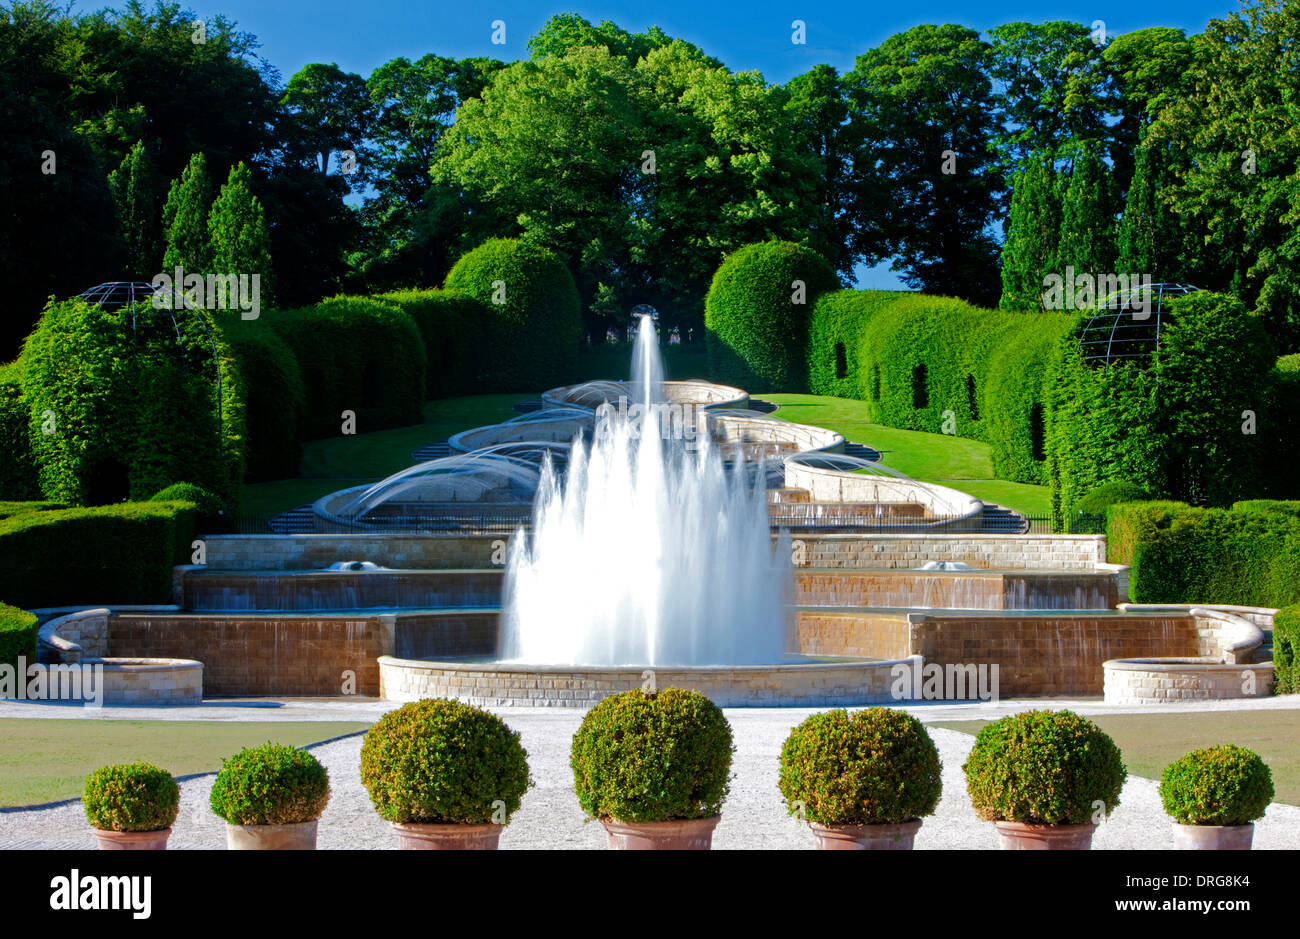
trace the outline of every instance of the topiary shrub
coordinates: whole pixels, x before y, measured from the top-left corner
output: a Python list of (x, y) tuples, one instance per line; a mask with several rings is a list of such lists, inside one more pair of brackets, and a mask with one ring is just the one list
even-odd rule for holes
[(242, 750), (223, 762), (211, 789), (210, 806), (215, 814), (232, 825), (276, 825), (304, 823), (318, 819), (329, 802), (330, 790), (327, 771), (308, 751), (269, 742), (261, 746)]
[(1300, 650), (1300, 604), (1281, 608), (1274, 617), (1273, 634), (1273, 655), (1275, 670), (1274, 694), (1300, 693), (1300, 674), (1297, 670)]
[[(26, 610), (0, 603), (0, 665), (10, 665), (17, 669), (19, 659), (23, 658), (28, 665), (36, 662), (38, 638), (38, 617)], [(24, 680), (25, 671), (18, 671), (19, 680)]]
[(1121, 480), (1114, 480), (1103, 484), (1094, 489), (1075, 503), (1075, 512), (1087, 515), (1105, 515), (1110, 506), (1121, 503), (1149, 501), (1153, 498), (1152, 494), (1140, 485)]
[(1167, 766), (1162, 775), (1159, 791), (1166, 812), (1180, 824), (1193, 825), (1234, 826), (1244, 825), (1263, 817), (1275, 793), (1270, 769), (1258, 755), (1248, 749), (1233, 745), (1222, 745), (1192, 751)]
[(152, 495), (149, 502), (188, 502), (194, 504), (198, 510), (196, 524), (203, 533), (217, 533), (232, 530), (231, 519), (221, 498), (199, 486), (179, 481)]
[(0, 500), (31, 500), (40, 498), (41, 492), (29, 437), (30, 416), (23, 398), (20, 380), (19, 363), (0, 366)]
[(573, 738), (570, 759), (579, 804), (589, 817), (638, 823), (703, 818), (718, 815), (728, 792), (733, 746), (731, 728), (717, 705), (697, 692), (672, 687), (656, 693), (634, 689), (606, 697), (588, 712)]
[(177, 816), (179, 803), (179, 784), (169, 772), (144, 762), (108, 766), (95, 770), (86, 779), (82, 796), (87, 820), (92, 827), (101, 831), (132, 832), (160, 831), (170, 828)]
[(234, 503), (243, 474), (243, 406), (234, 359), (210, 313), (198, 309), (180, 312), (174, 326), (170, 315), (141, 302), (132, 310), (108, 311), (79, 300), (51, 301), (23, 349), (21, 384), (29, 419), (28, 433), (42, 491), (47, 498), (80, 505), (98, 505), (145, 498), (176, 479), (189, 479)]
[(461, 290), (406, 290), (385, 294), (377, 298), (399, 308), (411, 318), (421, 333), (428, 361), (426, 396), (433, 399), (474, 393), (477, 363), (484, 352), (482, 331), (484, 323), (491, 314), (470, 292)]
[(339, 296), (301, 309), (263, 313), (262, 318), (294, 353), (306, 392), (305, 430), (310, 438), (338, 436), (345, 409), (355, 413), (358, 433), (419, 423), (422, 418), (426, 364), (423, 341), (413, 321), (395, 306), (371, 298)]
[(481, 308), (475, 325), (479, 338), (472, 360), (476, 365), (475, 390), (506, 392), (543, 390), (569, 381), (576, 368), (582, 325), (578, 290), (569, 269), (548, 249), (513, 239), (491, 239), (461, 257), (445, 278), (446, 291), (462, 291), (476, 298)]
[(1084, 824), (1094, 821), (1099, 809), (1110, 814), (1120, 803), (1120, 796), (1127, 774), (1120, 752), (1110, 737), (1091, 722), (1073, 712), (1037, 710), (1012, 715), (990, 723), (980, 730), (964, 768), (971, 802), (980, 819), (1051, 825)]
[(850, 714), (842, 708), (814, 714), (793, 729), (783, 745), (780, 760), (779, 788), (792, 814), (800, 807), (806, 820), (823, 825), (897, 824), (933, 814), (942, 793), (941, 764), (937, 750), (924, 726), (910, 714), (887, 708), (871, 708)]
[(247, 444), (246, 480), (250, 482), (274, 480), (298, 475), (302, 446), (306, 433), (306, 389), (295, 353), (281, 337), (262, 320), (246, 321), (236, 318), (222, 322), (223, 331), (238, 365), (245, 416)]
[[(527, 789), (532, 785), (526, 754), (518, 736), (499, 717), (475, 707), (449, 699), (422, 699), (385, 714), (365, 736), (361, 752), (361, 778), (379, 815), (392, 823), (481, 824), (506, 820), (517, 810)], [(505, 818), (497, 811), (503, 805)]]
[(909, 294), (895, 291), (849, 290), (834, 290), (820, 294), (812, 305), (807, 342), (807, 370), (810, 393), (848, 398), (857, 397), (864, 386), (859, 361), (860, 335), (873, 315)]
[[(831, 266), (813, 250), (790, 242), (772, 241), (744, 246), (726, 257), (713, 277), (705, 302), (705, 322), (710, 374), (714, 380), (755, 390), (802, 392), (808, 388), (807, 366), (810, 311), (821, 293), (839, 288), (839, 282)], [(795, 287), (796, 281), (803, 283), (802, 294)]]

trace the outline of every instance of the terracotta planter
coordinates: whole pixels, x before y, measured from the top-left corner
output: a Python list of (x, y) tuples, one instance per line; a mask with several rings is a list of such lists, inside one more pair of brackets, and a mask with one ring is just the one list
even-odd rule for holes
[(1054, 825), (1034, 824), (1006, 821), (994, 821), (998, 833), (1001, 850), (1090, 850), (1092, 838), (1097, 826), (1092, 823), (1073, 825)]
[(1253, 823), (1231, 826), (1197, 825), (1174, 823), (1174, 848), (1178, 850), (1251, 850), (1254, 827)]
[(894, 824), (824, 825), (810, 822), (809, 826), (816, 838), (816, 850), (912, 850), (915, 836), (922, 824), (922, 820), (917, 819), (912, 821)]
[(636, 823), (602, 819), (601, 822), (606, 831), (608, 848), (618, 850), (710, 850), (712, 834), (720, 819), (720, 815), (697, 819)]
[(172, 830), (170, 827), (165, 829), (140, 832), (122, 832), (93, 829), (99, 850), (165, 850)]
[(500, 835), (505, 825), (491, 823), (471, 824), (394, 823), (392, 825), (398, 835), (398, 848), (405, 850), (497, 850)]
[(275, 825), (246, 825), (226, 824), (228, 850), (315, 850), (318, 819), (302, 823)]

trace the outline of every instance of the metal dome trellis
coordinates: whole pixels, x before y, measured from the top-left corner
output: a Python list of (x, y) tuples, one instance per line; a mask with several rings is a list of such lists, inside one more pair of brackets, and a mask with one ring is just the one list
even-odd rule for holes
[[(184, 342), (176, 309), (169, 304), (161, 307), (154, 304), (154, 297), (162, 288), (150, 282), (127, 281), (102, 283), (84, 291), (76, 297), (107, 311), (130, 310), (133, 356), (138, 347), (139, 311), (143, 309), (168, 315), (175, 338), (182, 373), (187, 371)], [(198, 308), (182, 294), (183, 309), (191, 312), (202, 326), (211, 350), (216, 384), (216, 413), (218, 428), (223, 424), (223, 385), (219, 352), (213, 331), (206, 317), (198, 314)], [(163, 295), (170, 295), (170, 291), (165, 291)]]
[(1154, 360), (1159, 355), (1161, 335), (1169, 312), (1163, 309), (1164, 302), (1197, 291), (1198, 287), (1180, 283), (1157, 283), (1133, 286), (1100, 299), (1095, 313), (1088, 319), (1080, 333), (1079, 347), (1082, 358), (1090, 364), (1108, 365), (1125, 360)]

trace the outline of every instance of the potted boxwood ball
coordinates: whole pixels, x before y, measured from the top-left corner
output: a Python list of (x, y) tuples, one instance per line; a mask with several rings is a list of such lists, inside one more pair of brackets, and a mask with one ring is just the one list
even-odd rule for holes
[(451, 699), (422, 699), (385, 714), (365, 736), (361, 752), (361, 778), (379, 815), (391, 823), (398, 834), (399, 848), (437, 850), (496, 849), (502, 830), (532, 784), (527, 759), (519, 735), (494, 714)]
[(701, 693), (670, 687), (656, 693), (635, 689), (606, 697), (589, 711), (572, 740), (571, 761), (578, 801), (589, 818), (598, 819), (606, 830), (609, 848), (638, 850), (679, 849), (708, 850), (728, 789), (733, 748), (731, 728), (719, 708)]
[(806, 818), (817, 840), (816, 848), (834, 850), (910, 850), (923, 817), (933, 813), (942, 794), (941, 763), (936, 747), (920, 721), (904, 712), (878, 707), (854, 712), (838, 709), (812, 715), (791, 731), (781, 751), (779, 786), (789, 810)]
[(210, 805), (214, 813), (227, 822), (227, 847), (232, 850), (313, 850), (316, 846), (318, 820), (329, 802), (330, 790), (327, 771), (309, 752), (288, 746), (268, 743), (258, 747), (245, 749), (224, 761), (212, 787)]
[(1093, 723), (1072, 712), (1037, 710), (1008, 716), (982, 727), (964, 768), (969, 795), (978, 817), (995, 822), (1002, 849), (1089, 850), (1098, 819), (1117, 807), (1127, 773), (1119, 751), (1112, 739)]
[(179, 801), (179, 785), (170, 773), (151, 764), (138, 762), (103, 767), (90, 774), (85, 781), (83, 799), (86, 815), (101, 850), (164, 850), (178, 811)]
[(1223, 745), (1192, 751), (1169, 765), (1163, 773), (1159, 791), (1166, 811), (1174, 820), (1174, 848), (1182, 850), (1249, 850), (1252, 844), (1255, 820), (1263, 817), (1275, 793), (1270, 769), (1258, 755), (1248, 749), (1232, 745)]

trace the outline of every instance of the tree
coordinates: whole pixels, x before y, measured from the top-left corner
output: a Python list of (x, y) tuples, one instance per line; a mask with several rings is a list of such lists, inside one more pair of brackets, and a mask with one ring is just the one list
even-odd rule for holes
[(1171, 168), (1173, 155), (1167, 143), (1149, 136), (1137, 150), (1134, 174), (1126, 196), (1123, 216), (1118, 229), (1116, 269), (1120, 272), (1147, 273), (1157, 282), (1185, 280), (1192, 276), (1182, 258), (1185, 234), (1179, 219), (1161, 196), (1161, 192), (1172, 184), (1174, 178)]
[(195, 153), (180, 177), (171, 183), (162, 218), (165, 241), (163, 269), (170, 272), (178, 265), (188, 272), (200, 273), (209, 270), (211, 259), (209, 240), (208, 215), (212, 202), (212, 186), (207, 169), (207, 161), (203, 154)]
[[(883, 175), (884, 246), (909, 285), (926, 292), (945, 293), (988, 304), (996, 295), (996, 248), (986, 231), (993, 218), (996, 194), (1002, 187), (992, 144), (995, 131), (993, 87), (988, 75), (992, 51), (974, 30), (955, 25), (923, 26), (890, 37), (878, 47), (858, 57), (854, 70), (845, 77), (852, 123), (867, 126), (873, 142), (869, 152), (854, 156), (859, 175)], [(861, 220), (880, 210), (882, 202), (874, 198), (855, 213)], [(883, 260), (860, 243), (869, 264)]]
[(1061, 231), (1056, 261), (1059, 273), (1065, 276), (1069, 267), (1073, 267), (1075, 273), (1101, 274), (1112, 270), (1115, 259), (1115, 233), (1116, 201), (1109, 171), (1096, 152), (1096, 148), (1080, 143), (1080, 150), (1074, 158), (1063, 200), (1061, 219)]
[(1041, 310), (1045, 274), (1060, 270), (1057, 261), (1061, 228), (1062, 208), (1058, 181), (1052, 162), (1039, 155), (1025, 161), (1024, 168), (1014, 177), (1007, 235), (1002, 252), (1001, 276), (1003, 289), (999, 307), (1005, 310)]
[(253, 195), (251, 172), (242, 161), (232, 169), (227, 181), (213, 205), (207, 223), (212, 273), (260, 276), (260, 304), (273, 307), (275, 294), (270, 249), (270, 239), (261, 202)]
[(126, 255), (126, 275), (132, 279), (148, 279), (158, 272), (163, 253), (160, 225), (161, 187), (147, 149), (141, 141), (137, 141), (120, 166), (109, 175), (109, 186), (117, 208)]
[[(372, 123), (372, 104), (366, 81), (356, 74), (343, 72), (336, 64), (311, 63), (303, 67), (290, 80), (281, 99), (295, 127), (294, 149), (304, 149), (313, 155), (314, 167), (323, 175), (328, 174), (332, 154), (350, 151), (356, 170), (366, 165), (364, 144)], [(339, 171), (351, 180), (362, 178), (363, 173), (345, 173), (341, 166)]]

